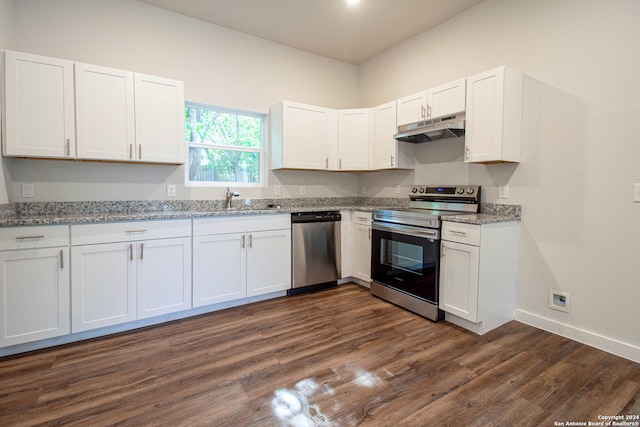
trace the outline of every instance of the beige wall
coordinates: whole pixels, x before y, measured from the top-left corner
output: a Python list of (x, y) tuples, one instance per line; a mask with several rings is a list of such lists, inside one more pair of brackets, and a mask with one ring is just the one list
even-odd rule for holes
[[(523, 135), (522, 162), (516, 165), (464, 165), (463, 160), (464, 141), (442, 141), (418, 146), (416, 172), (394, 175), (395, 183), (471, 183), (483, 185), (484, 201), (520, 204), (523, 209), (517, 302), (519, 319), (640, 359), (640, 204), (632, 201), (633, 184), (640, 182), (640, 24), (640, 1), (620, 0), (605, 2), (598, 0), (487, 0), (463, 14), (361, 65), (359, 72), (361, 106), (371, 106), (454, 79), (506, 64), (537, 79), (527, 81), (527, 125)], [(571, 310), (568, 314), (547, 309), (547, 292), (551, 288), (570, 293)], [(392, 193), (384, 175), (363, 175), (360, 184), (383, 196)], [(509, 184), (511, 198), (497, 200), (497, 185)]]
[[(166, 11), (132, 0), (16, 0), (13, 42), (8, 45), (11, 49), (178, 79), (185, 81), (185, 98), (190, 101), (267, 113), (270, 105), (280, 99), (338, 108), (350, 108), (358, 105), (357, 66), (307, 53)], [(34, 182), (36, 200), (86, 200), (165, 199), (166, 183), (177, 184), (179, 199), (223, 198), (224, 188), (185, 188), (184, 183), (184, 167), (150, 166), (4, 159), (7, 176), (5, 183), (12, 201), (21, 201), (19, 187), (22, 182)], [(282, 171), (268, 174), (269, 187), (262, 189), (239, 189), (243, 198), (273, 197), (273, 186), (280, 185), (284, 196), (299, 196), (299, 185), (306, 185), (306, 196), (352, 196), (357, 189), (357, 176), (348, 174), (308, 173), (302, 176), (297, 172)], [(2, 0), (9, 8), (13, 2)]]

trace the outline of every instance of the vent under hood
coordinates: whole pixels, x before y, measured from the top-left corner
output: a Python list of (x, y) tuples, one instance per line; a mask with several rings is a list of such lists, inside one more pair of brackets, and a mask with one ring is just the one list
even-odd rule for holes
[(403, 141), (413, 143), (421, 143), (446, 138), (450, 138), (463, 136), (465, 132), (465, 120), (466, 114), (463, 112), (452, 115), (398, 126), (398, 134), (394, 135), (394, 138), (399, 141)]

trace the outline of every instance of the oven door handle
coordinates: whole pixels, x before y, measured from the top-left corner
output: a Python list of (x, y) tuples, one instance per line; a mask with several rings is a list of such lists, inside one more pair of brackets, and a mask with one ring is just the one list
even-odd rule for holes
[(431, 229), (425, 229), (417, 227), (413, 227), (391, 224), (386, 224), (384, 225), (379, 223), (373, 222), (372, 225), (372, 229), (375, 230), (385, 231), (417, 237), (423, 237), (433, 239), (439, 239), (439, 231)]

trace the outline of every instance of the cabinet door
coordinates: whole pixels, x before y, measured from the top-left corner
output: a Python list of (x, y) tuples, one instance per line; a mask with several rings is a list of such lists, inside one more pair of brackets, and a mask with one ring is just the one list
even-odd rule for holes
[(72, 272), (72, 333), (98, 328), (136, 320), (136, 276), (135, 272), (136, 256), (134, 243), (111, 243), (82, 246), (75, 246), (71, 248)]
[(369, 156), (371, 116), (371, 109), (348, 109), (338, 111), (338, 170), (345, 170), (349, 171), (369, 169)]
[(440, 305), (443, 310), (473, 322), (477, 322), (478, 302), (479, 247), (446, 241), (441, 241), (440, 285)]
[(183, 82), (174, 80), (135, 73), (134, 77), (135, 103), (135, 131), (137, 144), (134, 157), (139, 161), (146, 162), (180, 164), (185, 163), (185, 127), (184, 122), (185, 114), (184, 93)]
[(70, 333), (70, 312), (69, 295), (70, 289), (68, 248), (50, 248), (46, 249), (0, 252), (0, 290), (2, 297), (0, 301), (0, 346), (8, 346), (64, 335)]
[(285, 230), (277, 230), (254, 232), (247, 235), (247, 297), (290, 289), (291, 285), (291, 232), (289, 228)]
[(245, 233), (233, 233), (231, 234), (224, 234), (197, 236), (193, 238), (193, 306), (198, 307), (216, 303), (238, 299), (246, 297), (246, 258), (245, 254), (247, 242)]
[[(354, 276), (367, 282), (370, 282), (371, 260), (371, 226), (360, 223), (357, 223), (354, 227), (354, 231), (353, 235), (354, 243), (352, 251), (353, 255), (354, 272)], [(359, 213), (355, 212), (356, 218)]]
[(427, 90), (404, 97), (397, 100), (397, 126), (415, 122), (426, 119), (427, 109), (427, 100), (428, 92)]
[(427, 118), (436, 118), (451, 114), (465, 111), (466, 89), (466, 80), (465, 78), (454, 81), (429, 89), (428, 94)]
[(467, 78), (467, 97), (465, 143), (466, 148), (465, 162), (520, 162), (520, 151), (522, 111), (522, 75), (516, 71), (502, 67)]
[(329, 109), (285, 101), (283, 105), (282, 142), (283, 168), (322, 170), (334, 169), (334, 162), (332, 154), (332, 145), (336, 144), (337, 137), (334, 135), (336, 123), (336, 112)]
[(84, 159), (117, 160), (133, 160), (135, 141), (134, 86), (133, 73), (119, 70), (80, 63), (75, 63), (75, 74), (77, 138), (77, 157)]
[(191, 308), (191, 238), (185, 238), (150, 240), (136, 243), (137, 247), (137, 315), (138, 319), (185, 310)]
[(52, 158), (66, 158), (75, 156), (75, 129), (74, 106), (73, 63), (69, 61), (10, 51), (5, 51), (3, 127), (3, 154), (7, 156), (47, 157)]

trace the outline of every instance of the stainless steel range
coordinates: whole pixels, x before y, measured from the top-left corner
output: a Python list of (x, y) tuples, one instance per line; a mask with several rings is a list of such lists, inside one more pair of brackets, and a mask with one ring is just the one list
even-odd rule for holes
[(442, 319), (444, 313), (438, 307), (439, 292), (440, 230), (442, 216), (479, 213), (481, 187), (477, 186), (421, 186), (412, 186), (409, 196), (411, 200), (407, 209), (373, 210), (372, 236), (371, 289), (372, 294), (423, 316), (434, 321)]

